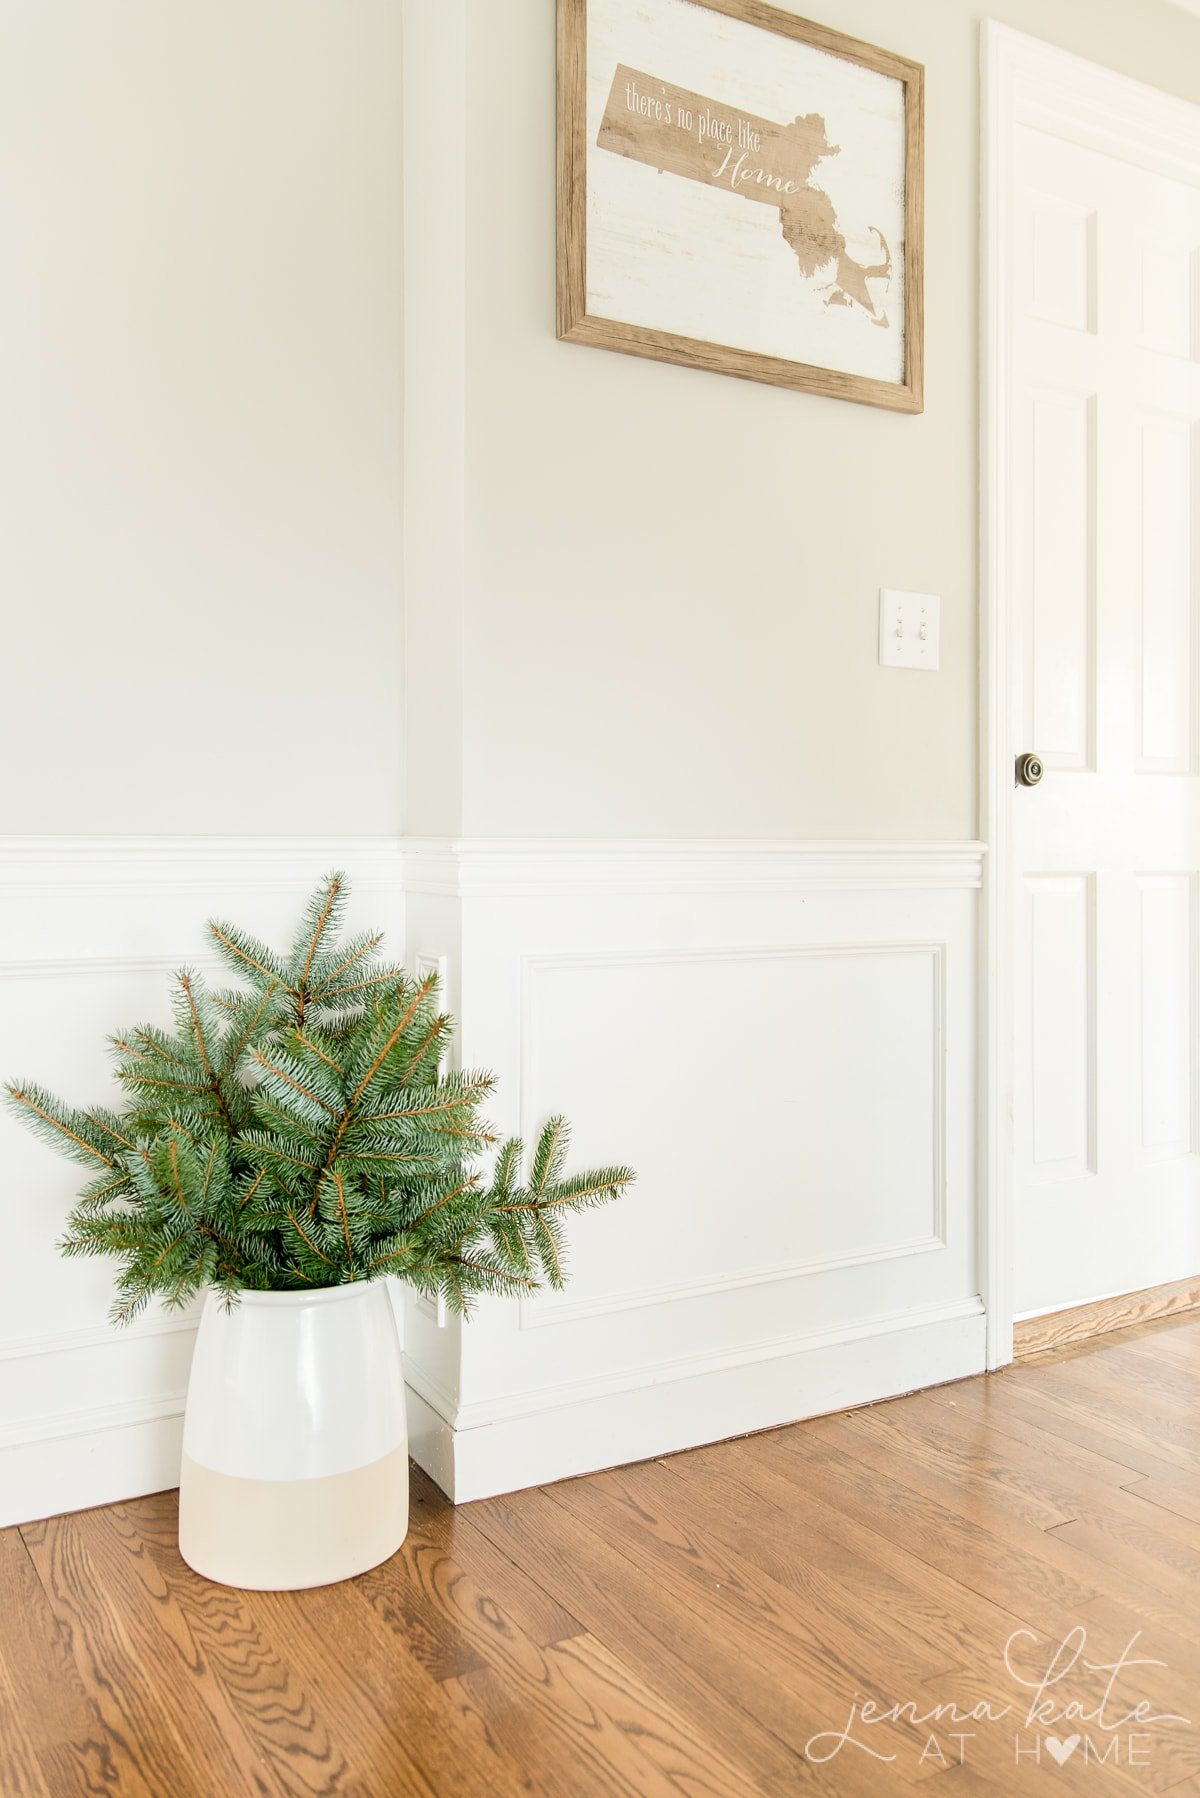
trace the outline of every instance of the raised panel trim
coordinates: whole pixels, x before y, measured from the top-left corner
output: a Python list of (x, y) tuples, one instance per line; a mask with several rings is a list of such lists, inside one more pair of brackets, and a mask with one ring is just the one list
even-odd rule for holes
[(1136, 678), (1134, 686), (1135, 726), (1134, 767), (1139, 774), (1190, 774), (1194, 768), (1196, 756), (1197, 645), (1195, 620), (1193, 527), (1189, 516), (1185, 516), (1175, 545), (1182, 550), (1182, 576), (1175, 598), (1180, 599), (1184, 640), (1175, 642), (1174, 666), (1183, 672), (1182, 695), (1185, 714), (1179, 749), (1168, 755), (1149, 754), (1146, 748), (1147, 719), (1157, 710), (1146, 706), (1147, 641), (1160, 640), (1165, 633), (1153, 627), (1148, 616), (1148, 603), (1162, 596), (1150, 579), (1152, 550), (1162, 544), (1164, 531), (1150, 529), (1148, 516), (1150, 496), (1161, 497), (1164, 482), (1149, 478), (1148, 457), (1152, 435), (1175, 429), (1178, 448), (1182, 449), (1180, 489), (1189, 513), (1200, 441), (1200, 430), (1187, 413), (1160, 407), (1137, 407), (1138, 474), (1140, 542), (1137, 561), (1136, 602)]
[[(1026, 316), (1072, 331), (1094, 336), (1098, 328), (1097, 265), (1098, 235), (1098, 218), (1095, 209), (1085, 204), (1071, 202), (1028, 185), (1022, 193), (1027, 206), (1031, 241), (1027, 249), (1030, 259), (1028, 289), (1025, 305)], [(1083, 244), (1083, 300), (1082, 313), (1073, 314), (1065, 308), (1038, 300), (1038, 219), (1050, 209), (1072, 217), (1081, 228)]]
[[(1030, 1084), (1026, 1102), (1030, 1123), (1026, 1179), (1032, 1184), (1057, 1182), (1068, 1172), (1098, 1173), (1099, 1163), (1099, 1129), (1096, 959), (1098, 935), (1097, 884), (1095, 872), (1063, 869), (1027, 871), (1023, 882), (1027, 911), (1027, 939), (1030, 955), (1028, 1013), (1031, 1031), (1027, 1072)], [(1082, 1155), (1039, 1159), (1035, 1156), (1037, 1106), (1036, 1073), (1037, 1007), (1034, 986), (1035, 915), (1038, 890), (1061, 888), (1067, 881), (1079, 884), (1084, 927), (1080, 940), (1084, 959), (1085, 1041), (1083, 1063), (1084, 1150)]]
[[(1090, 386), (1078, 387), (1039, 381), (1026, 387), (1027, 416), (1023, 474), (1029, 507), (1028, 588), (1023, 600), (1028, 629), (1024, 651), (1026, 691), (1031, 729), (1047, 768), (1064, 771), (1092, 771), (1096, 763), (1097, 552), (1099, 408), (1097, 395)], [(1039, 604), (1045, 584), (1040, 558), (1045, 536), (1037, 527), (1039, 488), (1039, 416), (1045, 406), (1078, 415), (1083, 435), (1083, 556), (1078, 671), (1079, 707), (1078, 738), (1073, 748), (1057, 744), (1044, 716), (1043, 690), (1037, 679)], [(1061, 514), (1062, 460), (1057, 457), (1054, 469), (1055, 500), (1048, 505), (1055, 530)], [(1051, 588), (1061, 592), (1061, 583), (1050, 581)], [(1051, 683), (1056, 693), (1063, 683), (1057, 680)]]
[(673, 1303), (942, 1250), (947, 1246), (947, 1162), (946, 1061), (947, 1022), (946, 943), (903, 939), (865, 943), (835, 943), (632, 952), (606, 951), (583, 954), (540, 954), (521, 957), (521, 1048), (519, 1114), (526, 1140), (534, 1135), (526, 1107), (530, 1090), (531, 975), (545, 968), (611, 967), (832, 959), (872, 959), (899, 954), (927, 955), (931, 966), (932, 1034), (933, 1231), (929, 1236), (856, 1254), (806, 1259), (782, 1265), (773, 1264), (731, 1277), (664, 1283), (589, 1299), (519, 1299), (520, 1328), (539, 1328), (666, 1303)]
[(625, 1291), (615, 1297), (563, 1302), (521, 1299), (521, 1328), (539, 1328), (661, 1304), (706, 1297), (813, 1275), (915, 1256), (946, 1248), (944, 1225), (940, 1231), (928, 1237), (861, 1254), (805, 1261), (780, 1267), (770, 1266), (731, 1278), (704, 1280)]

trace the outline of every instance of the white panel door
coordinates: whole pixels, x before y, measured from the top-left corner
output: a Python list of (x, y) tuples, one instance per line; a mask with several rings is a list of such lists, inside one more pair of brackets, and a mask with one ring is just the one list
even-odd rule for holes
[(1197, 955), (1200, 801), (1197, 754), (1196, 504), (1200, 403), (1200, 196), (1194, 188), (1022, 125), (1018, 130), (1017, 283), (1013, 373), (1016, 535), (1011, 741), (1044, 762), (1041, 784), (1017, 790), (1014, 823), (1014, 1034), (1015, 1313), (1026, 1315), (1192, 1275), (1200, 1269), (1200, 1160), (1197, 1156)]

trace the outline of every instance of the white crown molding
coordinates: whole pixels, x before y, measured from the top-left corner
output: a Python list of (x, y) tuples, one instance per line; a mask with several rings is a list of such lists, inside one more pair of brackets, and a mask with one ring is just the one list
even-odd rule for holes
[(976, 842), (876, 842), (701, 839), (464, 839), (410, 838), (403, 840), (404, 884), (407, 893), (459, 898), (586, 893), (650, 893), (836, 890), (977, 889), (982, 883), (983, 846)]

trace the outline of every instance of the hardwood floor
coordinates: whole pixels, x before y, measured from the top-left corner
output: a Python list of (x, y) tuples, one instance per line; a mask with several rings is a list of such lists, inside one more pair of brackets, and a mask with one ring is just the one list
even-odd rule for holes
[(971, 1794), (1200, 1792), (1200, 1315), (1193, 1313), (1030, 1357), (1004, 1373), (637, 1466), (455, 1509), (416, 1471), (411, 1534), (393, 1561), (354, 1583), (293, 1595), (240, 1593), (200, 1581), (178, 1559), (173, 1492), (0, 1533), (0, 1794), (5, 1798), (358, 1794), (362, 1798), (528, 1793), (545, 1795), (818, 1793), (857, 1798), (926, 1788), (933, 1798)]

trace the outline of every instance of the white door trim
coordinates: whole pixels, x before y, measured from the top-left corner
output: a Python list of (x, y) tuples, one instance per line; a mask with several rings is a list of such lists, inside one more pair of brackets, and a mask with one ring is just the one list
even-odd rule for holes
[(981, 938), (983, 995), (980, 1053), (980, 1172), (988, 1367), (1002, 1366), (1012, 1359), (1012, 1129), (1013, 1051), (1011, 989), (1013, 919), (1011, 894), (1013, 769), (1018, 746), (1010, 740), (1011, 586), (1014, 577), (1012, 490), (1014, 436), (1011, 376), (1013, 333), (1016, 319), (1014, 218), (1016, 130), (1022, 124), (1200, 188), (1200, 138), (1196, 106), (990, 20), (983, 23), (981, 49), (981, 379), (980, 698), (981, 836), (986, 845)]

